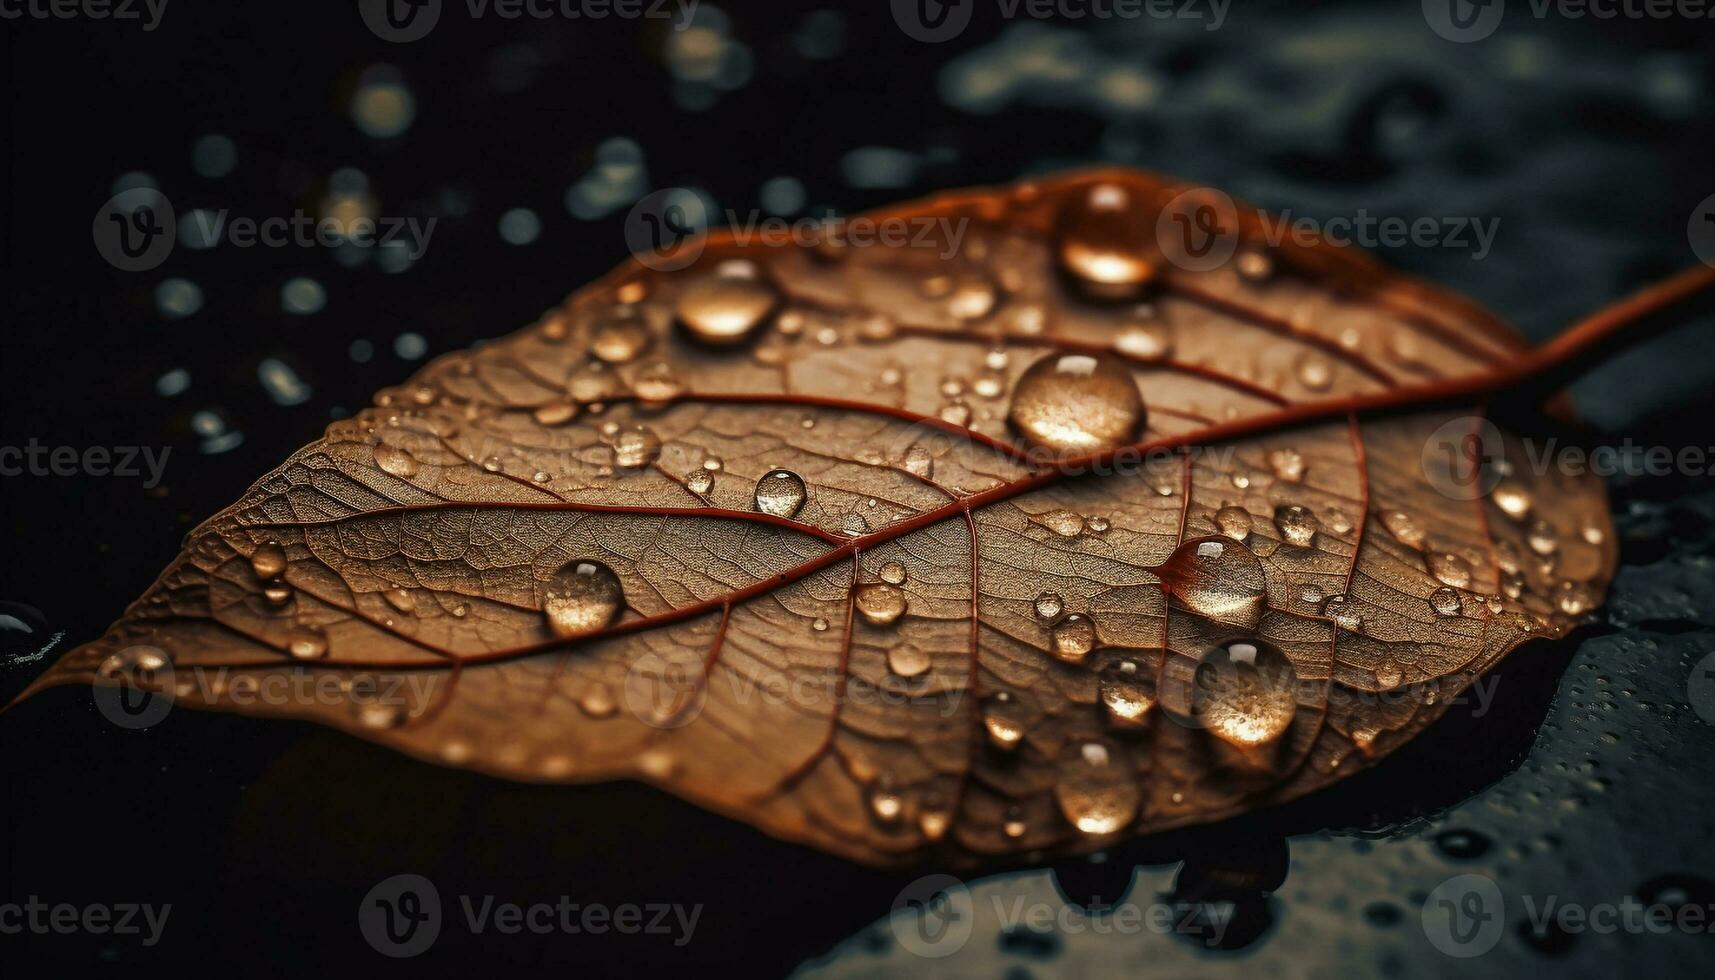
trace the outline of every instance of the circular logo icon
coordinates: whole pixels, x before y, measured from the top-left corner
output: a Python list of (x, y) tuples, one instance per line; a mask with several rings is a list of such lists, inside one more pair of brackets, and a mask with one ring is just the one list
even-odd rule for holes
[(1432, 486), (1445, 497), (1457, 500), (1475, 500), (1492, 492), (1501, 480), (1506, 467), (1503, 440), (1499, 430), (1484, 417), (1463, 416), (1449, 421), (1436, 429), (1423, 444), (1421, 459), (1421, 471)]
[(1425, 20), (1435, 33), (1447, 40), (1459, 43), (1474, 42), (1488, 37), (1499, 27), (1504, 15), (1505, 0), (1422, 0), (1422, 9)]
[(1688, 223), (1688, 236), (1692, 249), (1701, 261), (1711, 266), (1715, 266), (1715, 193), (1701, 201), (1694, 211)]
[(162, 264), (172, 252), (176, 238), (176, 221), (172, 204), (162, 192), (154, 188), (134, 188), (122, 192), (109, 199), (98, 211), (92, 224), (92, 235), (96, 249), (109, 264), (124, 271), (136, 272), (150, 270)]
[(645, 196), (632, 207), (625, 221), (625, 238), (628, 249), (643, 265), (658, 271), (674, 271), (690, 265), (700, 256), (706, 243), (706, 232), (709, 222), (709, 208), (697, 192), (687, 188), (666, 188)]
[(1715, 725), (1715, 652), (1711, 652), (1700, 660), (1693, 669), (1688, 680), (1688, 699), (1695, 712), (1704, 722)]
[(1489, 877), (1478, 874), (1464, 874), (1446, 880), (1429, 894), (1422, 908), (1422, 926), (1427, 939), (1442, 952), (1457, 959), (1475, 957), (1492, 949), (1499, 941), (1504, 930), (1504, 901), (1498, 885)]
[(940, 43), (959, 36), (969, 24), (976, 0), (891, 0), (892, 14), (897, 24), (906, 35), (914, 40), (927, 43)]
[(442, 0), (359, 0), (360, 15), (366, 25), (377, 37), (392, 43), (407, 43), (421, 39), (431, 32), (438, 22), (441, 12)]
[(974, 927), (974, 901), (966, 885), (958, 878), (943, 873), (917, 878), (903, 889), (893, 902), (889, 924), (898, 945), (915, 955), (931, 959), (949, 956), (964, 947), (971, 937)]
[(1176, 195), (1159, 214), (1156, 224), (1157, 245), (1169, 262), (1188, 271), (1201, 272), (1213, 270), (1226, 264), (1236, 251), (1239, 239), (1239, 225), (1236, 205), (1230, 196), (1214, 188), (1194, 188)]
[(374, 886), (365, 896), (358, 911), (359, 931), (372, 948), (387, 957), (406, 958), (421, 954), (433, 945), (440, 933), (442, 914), (438, 890), (426, 877), (414, 874), (399, 874), (386, 879)]
[(93, 686), (93, 698), (99, 712), (109, 721), (119, 727), (134, 730), (147, 729), (163, 720), (172, 709), (175, 689), (174, 670), (165, 652), (154, 646), (132, 646), (108, 658), (99, 668)]
[(626, 706), (633, 715), (649, 726), (662, 729), (676, 729), (690, 723), (700, 714), (707, 700), (707, 683), (703, 658), (690, 651), (675, 651), (666, 655), (651, 650), (633, 662), (626, 675), (623, 694)]

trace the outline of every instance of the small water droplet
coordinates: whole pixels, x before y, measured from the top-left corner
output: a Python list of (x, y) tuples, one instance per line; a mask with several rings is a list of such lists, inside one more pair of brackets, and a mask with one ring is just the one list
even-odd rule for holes
[(383, 592), (383, 597), (395, 610), (405, 614), (414, 614), (416, 607), (416, 602), (413, 594), (405, 588), (393, 588)]
[(385, 472), (399, 478), (410, 478), (419, 472), (419, 463), (411, 453), (402, 448), (383, 443), (375, 446), (373, 452), (374, 461)]
[(586, 560), (576, 560), (566, 564), (550, 576), (545, 586), (544, 610), (551, 630), (559, 637), (578, 636), (607, 626), (623, 606), (623, 590), (616, 574), (603, 563)]
[(907, 644), (900, 644), (888, 648), (887, 659), (889, 668), (895, 675), (906, 678), (913, 678), (925, 674), (933, 664), (929, 655), (918, 647)]
[(251, 568), (256, 577), (265, 581), (276, 578), (284, 574), (287, 569), (287, 558), (285, 550), (279, 542), (270, 540), (258, 545), (250, 557)]
[(617, 702), (611, 689), (605, 683), (597, 682), (589, 686), (583, 693), (578, 702), (580, 709), (591, 718), (601, 719), (612, 716), (617, 711)]
[(590, 350), (594, 356), (610, 364), (628, 363), (640, 356), (650, 343), (650, 334), (645, 320), (636, 307), (622, 306), (605, 315), (595, 327), (592, 335)]
[(1296, 370), (1299, 381), (1307, 388), (1313, 391), (1325, 391), (1331, 386), (1333, 378), (1333, 370), (1330, 364), (1318, 355), (1311, 353), (1306, 353), (1298, 360)]
[(1491, 496), (1493, 501), (1502, 512), (1515, 521), (1522, 521), (1527, 517), (1533, 506), (1533, 501), (1527, 490), (1518, 484), (1504, 479), (1494, 489)]
[(894, 624), (907, 610), (907, 595), (900, 587), (884, 583), (867, 583), (858, 587), (855, 597), (855, 604), (858, 611), (868, 622), (878, 625)]
[(1051, 629), (1051, 643), (1054, 654), (1063, 661), (1074, 663), (1081, 662), (1094, 647), (1096, 639), (1095, 623), (1087, 616), (1074, 613), (1057, 622)]
[(1135, 775), (1125, 763), (1126, 755), (1118, 745), (1094, 741), (1068, 747), (1061, 761), (1061, 778), (1054, 786), (1054, 797), (1063, 815), (1078, 831), (1093, 835), (1109, 834), (1121, 830), (1136, 817), (1141, 800), (1141, 793)]
[(885, 788), (878, 787), (870, 791), (869, 798), (870, 811), (878, 822), (888, 825), (896, 824), (900, 819), (904, 809), (904, 802), (901, 796)]
[(1248, 538), (1252, 530), (1251, 514), (1246, 509), (1236, 506), (1225, 506), (1218, 510), (1215, 516), (1215, 527), (1224, 536), (1243, 543)]
[(647, 366), (636, 375), (632, 383), (632, 389), (637, 398), (647, 406), (659, 406), (672, 401), (685, 393), (685, 386), (669, 364), (658, 362)]
[(1454, 616), (1462, 614), (1462, 599), (1460, 593), (1454, 588), (1443, 586), (1433, 591), (1429, 597), (1429, 603), (1437, 614), (1445, 616)]
[(1379, 518), (1385, 529), (1400, 542), (1415, 549), (1421, 549), (1425, 543), (1426, 535), (1420, 524), (1410, 514), (1397, 510), (1390, 510), (1382, 513)]
[(1129, 370), (1108, 356), (1050, 354), (1037, 361), (1020, 377), (1012, 397), (1008, 420), (1026, 439), (1038, 445), (1067, 451), (1093, 451), (1131, 442), (1143, 421), (1145, 410), (1137, 385)]
[(1082, 533), (1086, 526), (1084, 518), (1080, 515), (1064, 510), (1057, 510), (1042, 515), (1041, 522), (1050, 530), (1062, 537), (1074, 537)]
[(1594, 590), (1586, 583), (1564, 581), (1557, 587), (1555, 595), (1556, 604), (1560, 611), (1569, 616), (1581, 616), (1597, 605)]
[(278, 581), (266, 584), (263, 590), (264, 599), (272, 606), (276, 608), (282, 608), (290, 603), (294, 594), (290, 587)]
[(1558, 531), (1548, 521), (1539, 519), (1531, 524), (1527, 536), (1527, 543), (1532, 550), (1539, 555), (1546, 556), (1555, 554), (1559, 547), (1559, 538)]
[(1322, 612), (1340, 628), (1350, 632), (1355, 632), (1361, 629), (1363, 621), (1353, 602), (1344, 594), (1336, 594), (1328, 597), (1323, 603)]
[(555, 401), (536, 407), (532, 413), (534, 420), (539, 424), (546, 426), (559, 426), (568, 423), (576, 418), (579, 413), (579, 408), (575, 403), (568, 401)]
[(1283, 505), (1276, 509), (1274, 520), (1277, 528), (1283, 540), (1292, 545), (1300, 547), (1310, 547), (1314, 542), (1315, 536), (1320, 528), (1320, 522), (1313, 512), (1303, 506), (1295, 505)]
[(982, 716), (985, 732), (991, 745), (1003, 751), (1014, 750), (1023, 739), (1026, 733), (1024, 712), (1021, 705), (1009, 694), (1002, 692), (987, 701), (983, 707)]
[(686, 478), (686, 485), (693, 493), (706, 494), (712, 489), (714, 481), (713, 475), (705, 469), (699, 469), (690, 473)]
[(912, 475), (924, 480), (931, 479), (933, 475), (934, 461), (928, 450), (921, 446), (913, 444), (907, 451), (903, 460), (903, 468)]
[(1057, 593), (1051, 593), (1045, 592), (1036, 597), (1033, 604), (1035, 614), (1042, 619), (1051, 621), (1059, 617), (1064, 610), (1063, 598)]
[(619, 432), (613, 439), (614, 460), (618, 465), (625, 468), (634, 469), (650, 465), (658, 458), (662, 448), (661, 440), (654, 431), (646, 427), (638, 426)]
[(812, 629), (818, 632), (824, 632), (829, 628), (830, 624), (828, 620), (824, 618), (818, 617), (812, 621)]
[(286, 634), (286, 647), (289, 655), (298, 660), (317, 660), (326, 656), (329, 648), (326, 636), (321, 630), (310, 627), (295, 627)]
[(796, 474), (786, 469), (774, 469), (765, 474), (757, 483), (753, 497), (755, 506), (758, 511), (778, 517), (790, 519), (796, 515), (806, 501), (807, 493), (804, 481)]
[(1167, 325), (1157, 320), (1126, 326), (1117, 336), (1113, 345), (1117, 351), (1130, 357), (1148, 361), (1164, 359), (1170, 355), (1173, 347), (1172, 336)]
[(880, 578), (885, 582), (895, 585), (902, 585), (907, 580), (907, 571), (904, 565), (897, 561), (888, 561), (882, 565), (879, 571)]
[(1269, 455), (1269, 464), (1277, 478), (1295, 482), (1301, 481), (1305, 474), (1306, 465), (1303, 456), (1296, 450), (1288, 448), (1274, 450)]
[(1110, 723), (1119, 728), (1133, 728), (1143, 725), (1155, 704), (1153, 682), (1135, 660), (1123, 659), (1108, 664), (1100, 674), (1099, 695)]
[(358, 705), (357, 714), (358, 723), (363, 727), (372, 730), (384, 730), (399, 727), (408, 719), (408, 713), (403, 705), (378, 701), (366, 701)]
[(1426, 555), (1426, 564), (1431, 574), (1445, 585), (1457, 588), (1468, 588), (1471, 580), (1471, 569), (1468, 563), (1458, 556), (1448, 553), (1432, 552)]

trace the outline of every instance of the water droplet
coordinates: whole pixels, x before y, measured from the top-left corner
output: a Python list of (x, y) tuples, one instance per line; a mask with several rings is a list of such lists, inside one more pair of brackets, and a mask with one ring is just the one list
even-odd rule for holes
[(1317, 532), (1320, 528), (1320, 522), (1313, 512), (1303, 506), (1295, 505), (1284, 505), (1276, 509), (1274, 520), (1283, 540), (1292, 545), (1300, 547), (1310, 547), (1313, 543)]
[(419, 470), (418, 461), (411, 453), (402, 448), (383, 443), (375, 446), (373, 452), (374, 461), (385, 472), (398, 478), (408, 478), (417, 474)]
[(882, 565), (879, 571), (880, 578), (885, 582), (895, 585), (902, 585), (907, 580), (907, 571), (904, 565), (897, 561), (888, 561)]
[(1581, 616), (1597, 605), (1594, 590), (1586, 583), (1564, 581), (1557, 587), (1555, 595), (1556, 603), (1561, 612), (1569, 616)]
[(1008, 807), (1002, 827), (1003, 834), (1009, 838), (1014, 839), (1021, 838), (1026, 832), (1027, 826), (1023, 819), (1021, 813), (1017, 807)]
[(1492, 498), (1497, 507), (1511, 519), (1521, 521), (1527, 517), (1533, 506), (1533, 501), (1527, 490), (1512, 481), (1503, 480), (1497, 485), (1492, 493)]
[(287, 568), (287, 558), (285, 550), (279, 542), (270, 540), (258, 545), (250, 557), (251, 568), (256, 577), (265, 581), (276, 578), (284, 574)]
[(297, 627), (287, 632), (286, 647), (289, 655), (298, 660), (316, 660), (326, 656), (329, 648), (327, 638), (321, 630), (310, 627)]
[(1125, 754), (1119, 746), (1096, 741), (1092, 741), (1069, 747), (1061, 765), (1061, 777), (1054, 787), (1054, 797), (1063, 815), (1080, 832), (1095, 835), (1114, 833), (1122, 829), (1136, 817), (1141, 800), (1141, 793), (1134, 773), (1124, 764)]
[(1386, 530), (1400, 542), (1412, 548), (1422, 549), (1426, 536), (1423, 529), (1414, 518), (1402, 511), (1392, 510), (1381, 513), (1380, 520)]
[(693, 493), (706, 494), (712, 489), (714, 480), (713, 475), (705, 469), (698, 469), (689, 474), (686, 478), (686, 485)]
[(1306, 466), (1303, 456), (1295, 449), (1286, 448), (1275, 450), (1269, 454), (1269, 464), (1278, 479), (1296, 482), (1301, 481), (1304, 477)]
[(383, 598), (396, 610), (405, 614), (414, 614), (416, 607), (416, 602), (413, 594), (405, 588), (393, 588), (383, 592)]
[(1106, 183), (1094, 185), (1066, 207), (1061, 223), (1056, 252), (1061, 269), (1090, 296), (1111, 301), (1135, 298), (1156, 277), (1156, 266), (1143, 244), (1151, 238), (1143, 201), (1120, 185)]
[(1111, 529), (1111, 522), (1105, 517), (1096, 516), (1089, 519), (1086, 525), (1088, 531), (1095, 534), (1104, 534)]
[(408, 713), (404, 705), (377, 701), (366, 701), (359, 704), (357, 710), (357, 720), (362, 727), (372, 730), (384, 730), (399, 727), (408, 719)]
[(1350, 632), (1355, 632), (1361, 629), (1363, 622), (1361, 616), (1350, 599), (1343, 594), (1335, 594), (1328, 597), (1323, 603), (1322, 612), (1340, 628)]
[(1448, 830), (1435, 837), (1435, 846), (1444, 856), (1458, 860), (1468, 860), (1477, 858), (1488, 852), (1491, 846), (1490, 840), (1479, 832), (1465, 830)]
[(1288, 730), (1296, 714), (1296, 675), (1289, 660), (1275, 648), (1255, 642), (1239, 642), (1211, 651), (1198, 666), (1193, 694), (1193, 712), (1213, 735), (1239, 748), (1253, 748), (1273, 743)]
[(1001, 692), (986, 702), (981, 712), (986, 735), (993, 746), (1004, 751), (1009, 751), (1017, 747), (1026, 734), (1025, 718), (1023, 708), (1009, 693)]
[(502, 469), (502, 461), (496, 456), (487, 456), (482, 462), (481, 465), (486, 472), (493, 473), (499, 473)]
[(1532, 550), (1539, 555), (1546, 556), (1554, 554), (1559, 549), (1559, 538), (1558, 533), (1554, 526), (1545, 520), (1538, 519), (1530, 526), (1527, 536), (1527, 543)]
[(1241, 542), (1247, 539), (1252, 529), (1251, 515), (1246, 509), (1236, 506), (1226, 506), (1217, 511), (1215, 518), (1215, 527), (1224, 536)]
[(1227, 538), (1208, 537), (1188, 541), (1180, 545), (1167, 560), (1155, 570), (1164, 588), (1175, 600), (1194, 613), (1219, 622), (1253, 628), (1259, 623), (1266, 600), (1266, 590), (1261, 562), (1248, 548)]
[(1082, 533), (1085, 529), (1085, 521), (1082, 516), (1065, 510), (1057, 510), (1042, 515), (1041, 520), (1044, 525), (1056, 534), (1062, 537), (1074, 537)]
[(751, 337), (777, 306), (779, 297), (775, 289), (761, 279), (730, 276), (716, 276), (701, 280), (685, 290), (676, 304), (676, 319), (692, 336), (706, 344), (725, 346), (743, 343)]
[(876, 820), (889, 826), (898, 822), (904, 810), (904, 801), (898, 794), (885, 788), (877, 787), (870, 792), (869, 799), (870, 809)]
[(1447, 553), (1432, 552), (1426, 555), (1426, 564), (1431, 574), (1445, 585), (1460, 588), (1468, 588), (1471, 580), (1471, 570), (1469, 564), (1459, 556)]
[(931, 479), (933, 475), (933, 458), (925, 448), (920, 445), (913, 445), (907, 451), (903, 460), (903, 467), (910, 474), (924, 480)]
[(579, 413), (579, 408), (575, 403), (568, 401), (556, 401), (539, 406), (533, 410), (532, 415), (537, 423), (546, 426), (557, 426), (565, 424), (575, 419)]
[(617, 711), (617, 702), (611, 689), (604, 683), (596, 682), (584, 691), (578, 702), (580, 708), (584, 713), (592, 718), (600, 719), (612, 716)]
[(1158, 321), (1152, 321), (1126, 326), (1117, 336), (1113, 345), (1117, 351), (1130, 357), (1150, 361), (1163, 359), (1169, 356), (1173, 347), (1171, 334), (1166, 324)]
[(1155, 703), (1153, 684), (1136, 660), (1124, 659), (1109, 663), (1100, 674), (1099, 695), (1110, 723), (1117, 727), (1128, 728), (1142, 726)]
[(988, 315), (994, 308), (996, 301), (995, 289), (987, 282), (978, 280), (961, 283), (947, 299), (947, 307), (950, 314), (960, 320), (967, 321), (978, 320)]
[(947, 813), (936, 810), (926, 810), (920, 814), (918, 823), (920, 831), (928, 841), (939, 841), (946, 833), (950, 826), (951, 817)]
[(280, 608), (289, 604), (293, 597), (293, 590), (288, 586), (279, 582), (271, 582), (264, 586), (263, 593), (264, 599), (273, 607)]
[(906, 678), (912, 678), (920, 676), (927, 672), (933, 664), (929, 655), (919, 648), (908, 644), (900, 644), (889, 648), (887, 658), (889, 668), (895, 675)]
[(804, 481), (796, 474), (786, 469), (774, 469), (765, 474), (757, 483), (754, 493), (754, 504), (758, 511), (775, 516), (789, 519), (795, 516), (806, 501), (807, 493)]
[(878, 625), (894, 624), (907, 610), (907, 595), (900, 587), (884, 583), (867, 583), (858, 587), (855, 597), (855, 604), (858, 611), (868, 622)]
[(1435, 590), (1429, 597), (1429, 603), (1436, 613), (1445, 616), (1454, 616), (1462, 614), (1462, 599), (1459, 592), (1454, 588), (1443, 586)]
[(1110, 357), (1051, 354), (1035, 362), (1019, 379), (1012, 400), (1008, 421), (1029, 441), (1049, 448), (1073, 451), (1092, 451), (1128, 443), (1134, 438), (1144, 418), (1144, 406), (1134, 378), (1124, 366)]
[(1035, 614), (1042, 619), (1051, 621), (1059, 617), (1064, 610), (1063, 598), (1057, 593), (1049, 593), (1045, 592), (1036, 597), (1033, 604)]
[(1005, 392), (1005, 377), (995, 372), (983, 372), (972, 382), (972, 390), (976, 395), (986, 398), (996, 398)]
[(636, 375), (632, 383), (632, 390), (639, 400), (648, 406), (660, 406), (684, 395), (685, 385), (669, 365), (664, 362), (658, 362), (647, 366)]
[(1073, 663), (1081, 662), (1094, 647), (1096, 639), (1095, 624), (1089, 617), (1081, 614), (1070, 614), (1054, 625), (1051, 630), (1052, 651), (1060, 660)]
[(654, 431), (646, 427), (639, 426), (622, 431), (614, 437), (613, 446), (615, 462), (622, 467), (634, 469), (650, 465), (658, 458), (662, 448), (661, 440)]
[(592, 334), (590, 350), (594, 356), (610, 364), (628, 363), (640, 356), (650, 343), (650, 334), (645, 320), (635, 307), (620, 307), (599, 321)]
[(1274, 262), (1272, 256), (1265, 252), (1248, 249), (1239, 253), (1235, 258), (1235, 266), (1238, 273), (1243, 279), (1253, 282), (1260, 282), (1270, 278), (1274, 269)]
[(1298, 360), (1296, 371), (1299, 381), (1307, 388), (1313, 391), (1324, 391), (1332, 385), (1333, 373), (1331, 365), (1316, 354), (1307, 353)]
[(570, 638), (606, 627), (623, 607), (624, 594), (618, 577), (608, 566), (595, 561), (580, 560), (567, 563), (552, 575), (546, 583), (543, 607), (550, 627), (557, 636)]
[(812, 621), (812, 629), (818, 632), (824, 632), (828, 629), (830, 625), (828, 620), (824, 618), (818, 617)]
[(1587, 543), (1591, 545), (1600, 545), (1605, 539), (1605, 533), (1601, 528), (1591, 525), (1582, 529), (1581, 534), (1582, 539)]

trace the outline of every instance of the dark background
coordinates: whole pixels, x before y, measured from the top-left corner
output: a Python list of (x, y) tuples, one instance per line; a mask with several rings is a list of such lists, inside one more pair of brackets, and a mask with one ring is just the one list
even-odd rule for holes
[[(604, 216), (570, 215), (562, 199), (616, 136), (641, 151), (641, 189), (694, 185), (725, 210), (760, 208), (762, 181), (788, 175), (803, 185), (807, 208), (848, 212), (929, 191), (1106, 160), (1173, 172), (1297, 214), (1499, 218), (1495, 252), (1384, 248), (1387, 261), (1472, 294), (1541, 339), (1609, 300), (1692, 261), (1686, 221), (1715, 186), (1715, 22), (1536, 19), (1520, 0), (1492, 38), (1456, 45), (1430, 32), (1417, 3), (1236, 3), (1218, 32), (1185, 20), (1004, 22), (988, 2), (958, 39), (933, 46), (908, 39), (881, 2), (701, 5), (698, 58), (660, 22), (475, 21), (455, 2), (426, 40), (395, 46), (370, 34), (350, 3), (268, 5), (171, 0), (158, 29), (89, 20), (0, 21), (5, 67), (4, 319), (0, 321), (0, 445), (170, 446), (166, 479), (19, 476), (0, 478), (2, 610), (33, 630), (1, 633), (0, 696), (8, 700), (61, 651), (95, 637), (173, 556), (185, 531), (377, 388), (402, 380), (420, 359), (395, 352), (401, 333), (422, 336), (428, 357), (512, 330), (619, 261), (626, 200)], [(172, 903), (163, 942), (86, 935), (0, 936), (4, 963), (132, 972), (168, 967), (278, 975), (394, 968), (442, 976), (536, 964), (600, 976), (685, 966), (777, 976), (801, 966), (836, 975), (935, 971), (959, 975), (1514, 974), (1552, 965), (1590, 976), (1704, 974), (1715, 953), (1710, 935), (1533, 935), (1513, 899), (1527, 895), (1591, 904), (1637, 895), (1715, 903), (1713, 727), (1691, 710), (1685, 677), (1715, 645), (1715, 496), (1705, 475), (1614, 480), (1626, 564), (1601, 622), (1569, 642), (1520, 649), (1504, 669), (1496, 709), (1480, 719), (1458, 711), (1384, 767), (1288, 809), (1127, 845), (1100, 860), (972, 877), (978, 895), (1114, 896), (1140, 868), (1132, 899), (1231, 906), (1239, 917), (1223, 951), (1186, 936), (985, 932), (953, 958), (931, 963), (894, 947), (884, 919), (909, 874), (878, 873), (771, 840), (640, 786), (528, 787), (430, 767), (310, 726), (181, 711), (144, 733), (108, 725), (83, 689), (54, 690), (0, 716), (1, 901)], [(321, 248), (177, 249), (160, 269), (130, 274), (107, 265), (92, 246), (91, 220), (123, 173), (146, 173), (182, 213), (200, 206), (258, 218), (318, 210), (344, 167), (362, 171), (379, 215), (440, 219), (426, 254), (403, 272)], [(1714, 334), (1706, 317), (1579, 385), (1593, 442), (1710, 446)], [(513, 901), (704, 903), (694, 940), (681, 949), (655, 936), (469, 936), (451, 907), (461, 893)], [(408, 870), (435, 880), (450, 916), (431, 955), (394, 964), (370, 951), (355, 927), (358, 901), (377, 880)], [(1508, 933), (1494, 952), (1470, 961), (1446, 959), (1424, 940), (1417, 908), (1440, 880), (1468, 870), (1494, 876), (1509, 897)], [(352, 97), (376, 77), (396, 77), (415, 97), (415, 121), (400, 137), (376, 138), (353, 123)], [(221, 178), (198, 175), (192, 146), (211, 132), (231, 137), (238, 165)], [(281, 286), (298, 276), (324, 286), (326, 307), (308, 316), (282, 310)], [(156, 290), (174, 277), (195, 283), (203, 302), (191, 316), (167, 316)], [(540, 238), (512, 246), (497, 231), (501, 213), (520, 206), (540, 216)], [(289, 367), (309, 396), (288, 405), (257, 374), (269, 358)], [(854, 149), (901, 150), (891, 175)], [(189, 386), (162, 395), (159, 378), (182, 369)]]

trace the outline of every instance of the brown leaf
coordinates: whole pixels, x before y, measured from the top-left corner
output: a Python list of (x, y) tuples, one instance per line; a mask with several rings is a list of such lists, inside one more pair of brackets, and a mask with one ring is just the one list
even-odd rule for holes
[(1422, 730), (1476, 677), (1528, 637), (1561, 635), (1601, 600), (1616, 554), (1601, 481), (1532, 470), (1519, 442), (1481, 421), (1480, 396), (1539, 366), (1508, 327), (1467, 301), (1327, 245), (1266, 247), (1256, 218), (1220, 213), (1220, 230), (1243, 237), (1235, 257), (1203, 272), (1176, 241), (1187, 205), (1218, 198), (1133, 172), (1107, 171), (935, 198), (870, 217), (909, 229), (905, 241), (789, 246), (712, 235), (689, 268), (657, 273), (634, 260), (522, 332), (436, 362), (303, 450), (190, 535), (184, 553), (102, 639), (71, 652), (38, 683), (133, 683), (173, 692), (180, 704), (317, 720), (435, 762), (540, 782), (640, 778), (777, 835), (874, 863), (1078, 851), (1299, 796), (1372, 763)]

